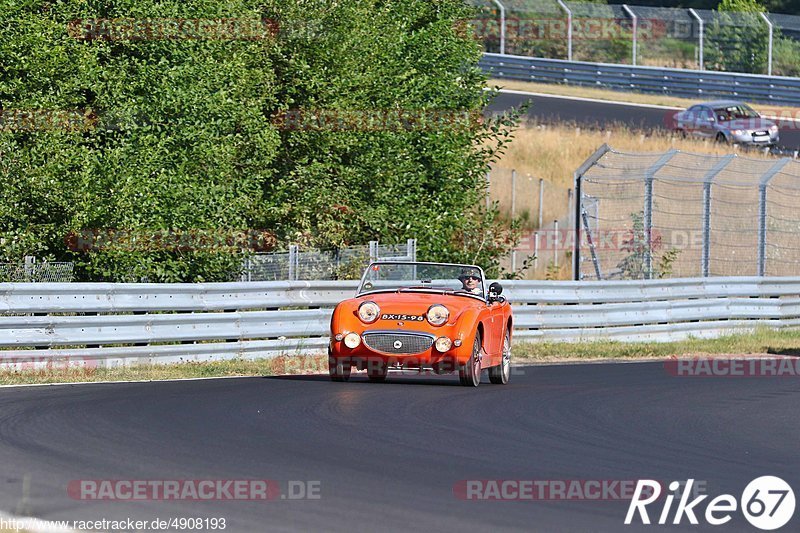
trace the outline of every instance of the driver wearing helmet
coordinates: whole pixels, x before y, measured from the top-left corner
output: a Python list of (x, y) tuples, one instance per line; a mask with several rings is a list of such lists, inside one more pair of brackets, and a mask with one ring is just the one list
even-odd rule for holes
[(481, 278), (480, 273), (477, 269), (471, 268), (467, 268), (462, 271), (458, 278), (462, 285), (462, 291), (477, 295), (483, 295), (483, 290), (481, 284)]

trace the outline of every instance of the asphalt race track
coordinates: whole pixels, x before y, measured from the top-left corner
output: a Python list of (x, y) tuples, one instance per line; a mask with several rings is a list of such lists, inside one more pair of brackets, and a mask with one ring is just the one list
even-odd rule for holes
[[(474, 501), (455, 498), (453, 488), (460, 480), (502, 479), (521, 480), (703, 480), (711, 497), (728, 492), (738, 498), (749, 481), (763, 475), (779, 475), (795, 488), (800, 486), (798, 406), (800, 402), (800, 383), (794, 378), (678, 378), (667, 373), (661, 363), (516, 367), (509, 386), (491, 386), (486, 378), (478, 389), (461, 388), (454, 377), (395, 377), (385, 384), (372, 384), (359, 374), (348, 383), (331, 383), (325, 375), (172, 382), (0, 388), (0, 451), (5, 479), (0, 484), (2, 511), (51, 519), (97, 520), (187, 517), (226, 517), (228, 531), (324, 530), (539, 531), (755, 531), (738, 512), (726, 526), (689, 526), (625, 526), (626, 501)], [(254, 479), (319, 481), (320, 499), (256, 501), (81, 501), (66, 494), (71, 479)], [(800, 518), (795, 516), (784, 529), (797, 531)], [(655, 521), (662, 510), (660, 503), (650, 514)]]
[[(625, 125), (633, 129), (648, 131), (655, 129), (669, 130), (669, 118), (678, 111), (654, 107), (628, 105), (593, 101), (586, 101), (554, 96), (535, 96), (501, 92), (487, 108), (488, 112), (499, 112), (522, 105), (526, 101), (533, 102), (527, 116), (542, 123), (566, 123), (584, 127), (608, 128), (617, 125)], [(800, 149), (800, 125), (796, 121), (794, 128), (782, 123), (780, 132), (782, 149), (790, 150)]]

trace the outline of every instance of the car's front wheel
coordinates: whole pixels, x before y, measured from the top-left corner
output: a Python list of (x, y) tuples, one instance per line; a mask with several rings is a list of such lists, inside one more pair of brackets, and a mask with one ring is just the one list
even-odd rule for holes
[(510, 377), (510, 366), (511, 352), (510, 333), (507, 329), (504, 338), (502, 353), (502, 359), (500, 364), (488, 369), (489, 379), (492, 384), (507, 384)]
[(329, 374), (332, 381), (341, 382), (348, 381), (351, 374), (352, 365), (350, 360), (333, 357), (329, 349), (328, 353), (329, 357)]
[(481, 348), (482, 350), (481, 335), (479, 331), (476, 334), (472, 352), (470, 359), (463, 365), (459, 369), (459, 378), (461, 385), (476, 387), (479, 385), (481, 376)]

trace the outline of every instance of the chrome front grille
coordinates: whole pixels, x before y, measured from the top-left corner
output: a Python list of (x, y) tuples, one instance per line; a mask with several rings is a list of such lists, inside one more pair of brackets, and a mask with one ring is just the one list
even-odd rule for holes
[(379, 332), (365, 332), (363, 335), (364, 344), (369, 348), (375, 351), (390, 354), (415, 354), (423, 352), (427, 350), (432, 346), (434, 339), (432, 335), (417, 333), (412, 333), (388, 331), (383, 331)]

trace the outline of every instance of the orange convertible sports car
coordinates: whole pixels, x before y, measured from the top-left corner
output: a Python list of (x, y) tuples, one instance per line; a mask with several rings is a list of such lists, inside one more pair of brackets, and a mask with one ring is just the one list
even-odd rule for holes
[(366, 370), (370, 381), (385, 381), (389, 369), (410, 370), (431, 370), (438, 374), (457, 371), (462, 385), (477, 386), (480, 382), (482, 371), (487, 368), (491, 384), (507, 384), (510, 374), (512, 319), (511, 305), (501, 296), (502, 288), (496, 281), (486, 288), (483, 270), (473, 265), (395, 262), (376, 262), (369, 265), (362, 278), (356, 297), (343, 301), (335, 308), (331, 321), (331, 340), (329, 348), (329, 373), (333, 381), (348, 381), (353, 366), (360, 370)]

